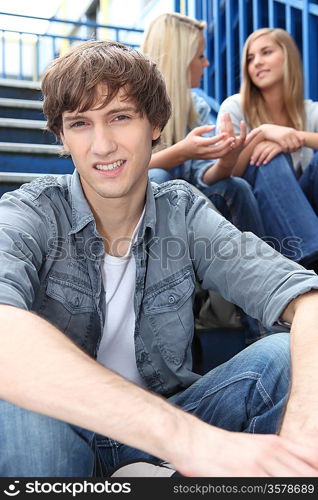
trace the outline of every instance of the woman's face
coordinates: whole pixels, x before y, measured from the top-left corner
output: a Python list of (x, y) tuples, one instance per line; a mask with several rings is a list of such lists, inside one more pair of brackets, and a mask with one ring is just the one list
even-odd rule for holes
[(204, 54), (205, 46), (205, 41), (203, 36), (200, 32), (199, 39), (199, 43), (198, 48), (194, 57), (189, 65), (190, 83), (191, 88), (195, 88), (200, 87), (200, 85), (203, 73), (205, 67), (209, 66), (209, 62)]
[(284, 54), (282, 49), (274, 40), (270, 35), (263, 35), (251, 43), (247, 55), (247, 65), (248, 73), (255, 86), (262, 90), (266, 90), (274, 86), (281, 85), (283, 84), (284, 69)]

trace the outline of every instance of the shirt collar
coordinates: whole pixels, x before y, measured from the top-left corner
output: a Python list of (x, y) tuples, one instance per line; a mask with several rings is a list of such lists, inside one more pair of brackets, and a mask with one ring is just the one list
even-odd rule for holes
[(78, 232), (82, 230), (89, 222), (94, 221), (94, 217), (92, 212), (84, 195), (78, 172), (75, 170), (71, 178), (71, 190), (70, 188), (71, 196), (72, 218), (72, 226), (71, 230), (68, 234), (73, 234)]
[[(90, 222), (95, 221), (93, 214), (85, 197), (78, 172), (75, 170), (71, 178), (71, 190), (70, 188), (71, 196), (72, 218), (72, 227), (69, 234), (74, 234), (80, 231)], [(156, 223), (156, 216), (155, 195), (158, 190), (159, 189), (148, 180), (146, 194), (145, 215), (139, 231), (138, 238), (144, 238), (145, 232), (148, 227), (154, 232)]]

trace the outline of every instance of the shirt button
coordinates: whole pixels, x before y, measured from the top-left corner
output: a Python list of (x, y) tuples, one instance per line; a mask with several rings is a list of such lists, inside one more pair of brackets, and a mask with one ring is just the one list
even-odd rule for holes
[(172, 304), (175, 303), (175, 299), (174, 296), (169, 296), (168, 301), (171, 305)]
[(80, 303), (80, 302), (78, 295), (75, 299), (74, 303), (75, 307), (78, 307)]

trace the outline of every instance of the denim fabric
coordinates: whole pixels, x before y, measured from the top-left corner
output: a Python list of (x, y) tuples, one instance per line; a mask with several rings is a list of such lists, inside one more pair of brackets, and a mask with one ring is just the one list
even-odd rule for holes
[(212, 185), (201, 189), (204, 195), (208, 197), (221, 214), (241, 231), (250, 231), (262, 238), (265, 234), (265, 232), (261, 216), (259, 211), (257, 202), (252, 190), (248, 182), (241, 178), (235, 177), (231, 177), (219, 181)]
[(148, 173), (148, 177), (151, 182), (154, 182), (160, 184), (178, 178), (177, 173), (178, 171), (179, 173), (179, 167), (174, 167), (173, 169), (167, 170), (159, 168), (157, 168), (149, 169)]
[[(243, 309), (248, 315), (258, 319), (268, 328), (275, 323), (290, 300), (318, 286), (318, 276), (282, 256), (251, 233), (242, 233), (211, 208), (203, 198), (194, 194), (190, 186), (185, 181), (173, 181), (162, 185), (148, 184), (145, 215), (132, 250), (136, 263), (136, 290), (134, 302), (136, 316), (135, 333), (136, 363), (141, 376), (149, 389), (167, 396), (189, 386), (200, 377), (193, 371), (191, 350), (194, 330), (193, 301), (197, 279), (204, 289), (212, 290)], [(54, 324), (91, 356), (96, 357), (104, 322), (104, 296), (100, 268), (104, 253), (103, 240), (97, 232), (93, 215), (85, 199), (77, 172), (72, 175), (39, 179), (3, 196), (0, 202), (0, 302), (33, 311)]]
[[(190, 387), (170, 398), (170, 402), (197, 416), (209, 424), (231, 431), (255, 433), (274, 433), (278, 430), (287, 396), (289, 381), (289, 334), (275, 334), (255, 343), (242, 351), (228, 362), (216, 368), (204, 376)], [(0, 476), (7, 477), (72, 477), (82, 477), (108, 475), (120, 464), (133, 459), (154, 459), (150, 455), (107, 438), (53, 419), (24, 410), (0, 400)]]
[(267, 164), (257, 167), (251, 164), (247, 169), (243, 177), (252, 185), (265, 228), (266, 240), (285, 256), (293, 260), (308, 264), (318, 259), (318, 223), (317, 212), (318, 188), (318, 159), (317, 154), (298, 180), (289, 156), (280, 154)]

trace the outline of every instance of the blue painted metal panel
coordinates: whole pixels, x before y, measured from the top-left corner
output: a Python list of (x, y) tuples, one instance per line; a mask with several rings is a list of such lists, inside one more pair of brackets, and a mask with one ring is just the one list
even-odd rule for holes
[(70, 158), (64, 158), (52, 155), (43, 155), (21, 154), (15, 154), (1, 153), (0, 151), (0, 163), (2, 172), (42, 173), (53, 174), (57, 174), (72, 173), (74, 170), (74, 164)]
[[(208, 22), (207, 44), (213, 47), (214, 60), (210, 61), (211, 65), (207, 72), (207, 76), (203, 81), (203, 90), (209, 94), (219, 105), (228, 95), (238, 91), (240, 83), (240, 64), (242, 49), (247, 36), (254, 30), (265, 26), (281, 27), (287, 30), (294, 38), (302, 56), (304, 70), (305, 90), (305, 97), (318, 100), (318, 0), (222, 0), (218, 2), (210, 0), (195, 0), (197, 18), (204, 19)], [(222, 65), (222, 61), (226, 61), (226, 66)], [(207, 14), (210, 8), (209, 18)], [(226, 82), (225, 86), (222, 82)]]
[(233, 1), (231, 0), (226, 3), (226, 28), (225, 32), (226, 42), (226, 68), (227, 66), (226, 79), (227, 85), (226, 87), (228, 96), (235, 92), (234, 78), (235, 80), (235, 68), (233, 62), (235, 56), (234, 49), (234, 29), (232, 29), (232, 21), (234, 13), (233, 10)]

